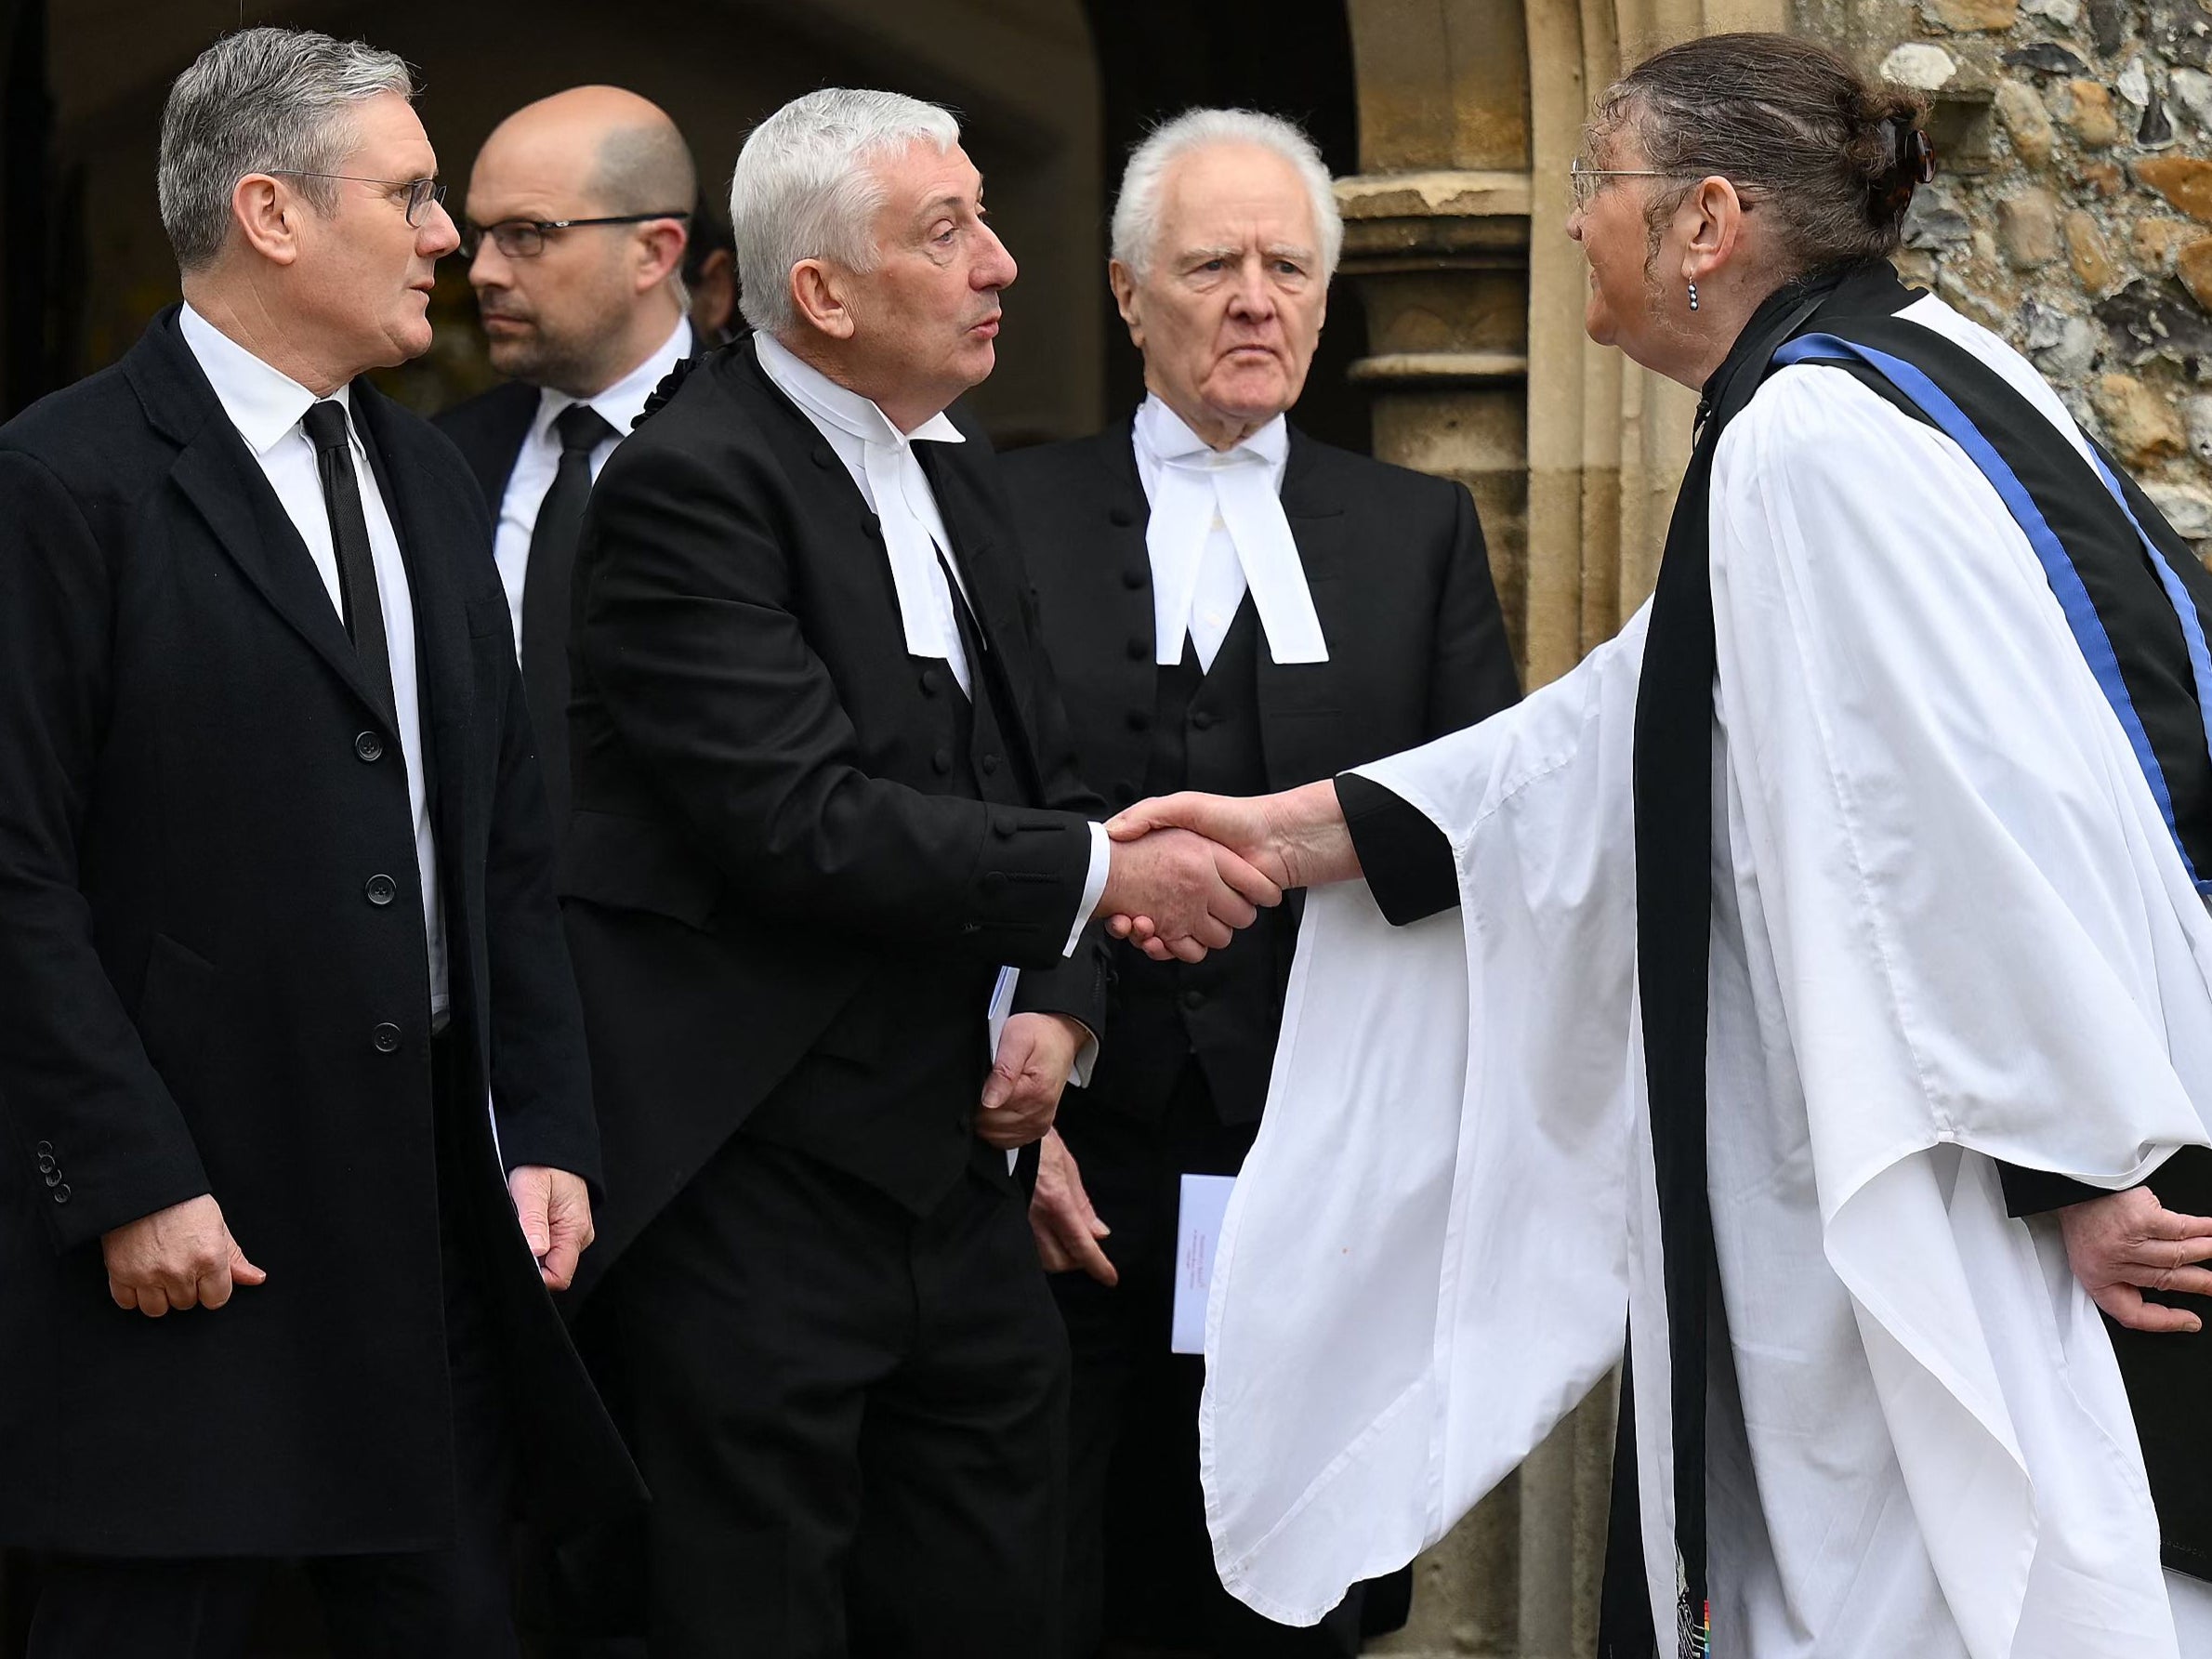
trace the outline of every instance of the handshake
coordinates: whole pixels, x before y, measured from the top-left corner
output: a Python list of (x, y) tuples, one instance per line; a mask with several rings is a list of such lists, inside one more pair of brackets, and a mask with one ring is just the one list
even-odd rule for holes
[(1243, 799), (1186, 792), (1139, 803), (1106, 823), (1113, 845), (1109, 877), (1097, 912), (1113, 937), (1132, 941), (1155, 960), (1198, 961), (1256, 920), (1258, 909), (1278, 905), (1284, 890), (1359, 874), (1333, 783), (1326, 781), (1280, 795)]

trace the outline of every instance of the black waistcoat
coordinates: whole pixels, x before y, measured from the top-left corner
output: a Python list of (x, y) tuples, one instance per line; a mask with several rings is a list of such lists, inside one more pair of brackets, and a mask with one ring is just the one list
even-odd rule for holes
[[(881, 1190), (917, 1214), (928, 1214), (970, 1165), (994, 1182), (1008, 1179), (1004, 1152), (976, 1139), (971, 1126), (991, 1060), (985, 1019), (996, 971), (988, 966), (947, 962), (941, 955), (910, 959), (888, 953), (798, 1065), (761, 1103), (741, 1131), (806, 1152)], [(947, 662), (916, 665), (942, 714), (942, 740), (931, 758), (947, 792), (1013, 807), (1034, 804), (1021, 745), (1009, 743), (999, 712), (1010, 695), (964, 603), (955, 603), (961, 636), (970, 670), (972, 697), (962, 696)]]
[[(1158, 963), (1126, 946), (1115, 951), (1120, 991), (1091, 1098), (1149, 1120), (1164, 1113), (1179, 1074), (1193, 1055), (1205, 1071), (1216, 1111), (1226, 1124), (1256, 1122), (1264, 1109), (1283, 977), (1295, 944), (1295, 921), (1288, 908), (1263, 913), (1257, 925), (1199, 964)], [(1263, 642), (1255, 607), (1247, 593), (1210, 666), (1203, 670), (1188, 639), (1181, 664), (1158, 668), (1144, 788), (1148, 797), (1190, 789), (1231, 796), (1266, 794), (1269, 786), (1257, 694), (1258, 654)]]

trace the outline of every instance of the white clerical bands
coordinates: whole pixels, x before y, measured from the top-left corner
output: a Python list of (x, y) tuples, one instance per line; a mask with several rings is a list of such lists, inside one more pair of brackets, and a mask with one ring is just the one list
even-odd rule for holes
[(1206, 545), (1218, 513), (1228, 532), (1266, 636), (1270, 654), (1277, 664), (1325, 663), (1328, 653), (1299, 554), (1277, 493), (1267, 457), (1244, 448), (1163, 458), (1147, 533), (1154, 576), (1156, 661), (1168, 665), (1180, 661)]

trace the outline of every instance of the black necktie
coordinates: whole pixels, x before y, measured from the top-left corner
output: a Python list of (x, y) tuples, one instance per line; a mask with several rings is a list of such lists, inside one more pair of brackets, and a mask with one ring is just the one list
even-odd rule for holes
[(562, 450), (553, 482), (540, 503), (531, 540), (523, 586), (520, 661), (547, 798), (560, 823), (568, 805), (569, 779), (566, 718), (569, 686), (567, 645), (571, 614), (571, 584), (580, 523), (592, 484), (590, 455), (602, 441), (618, 436), (614, 428), (588, 404), (575, 403), (561, 412), (552, 423)]
[(388, 718), (393, 713), (390, 667), (385, 625), (358, 476), (351, 454), (346, 406), (333, 399), (315, 402), (302, 416), (301, 426), (316, 448), (318, 473), (332, 533), (339, 580), (342, 618), (356, 649), (364, 676)]

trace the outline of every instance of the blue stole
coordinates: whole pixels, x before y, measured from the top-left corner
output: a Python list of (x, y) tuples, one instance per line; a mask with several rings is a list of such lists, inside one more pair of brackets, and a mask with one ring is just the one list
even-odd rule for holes
[[(2072, 556), (2013, 467), (1953, 398), (1919, 367), (1890, 352), (1820, 332), (1790, 340), (1771, 359), (1776, 367), (1810, 362), (1863, 364), (1887, 381), (1965, 453), (1994, 488), (2034, 551), (2074, 639), (2129, 742), (2183, 863), (2199, 893), (2212, 903), (2212, 883), (2200, 875), (2179, 835), (2169, 784), (2120, 668), (2118, 654)], [(2104, 455), (2091, 448), (2095, 475), (2127, 520), (2174, 612), (2188, 650), (2208, 761), (2212, 761), (2212, 654), (2196, 604), (2178, 573), (2145, 529)], [(2023, 417), (2042, 422), (2043, 417), (2030, 407)]]

